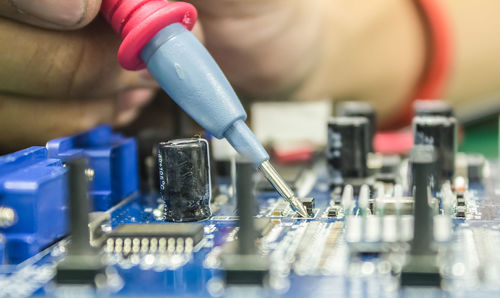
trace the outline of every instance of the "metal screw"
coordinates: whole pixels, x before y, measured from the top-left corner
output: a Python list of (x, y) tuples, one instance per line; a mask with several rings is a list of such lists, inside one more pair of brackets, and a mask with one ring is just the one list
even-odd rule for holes
[(11, 208), (7, 207), (0, 207), (0, 228), (6, 228), (11, 226), (15, 223), (16, 215), (15, 211)]
[(95, 173), (95, 172), (92, 168), (88, 168), (86, 169), (85, 170), (85, 174), (88, 178), (88, 182), (93, 181)]

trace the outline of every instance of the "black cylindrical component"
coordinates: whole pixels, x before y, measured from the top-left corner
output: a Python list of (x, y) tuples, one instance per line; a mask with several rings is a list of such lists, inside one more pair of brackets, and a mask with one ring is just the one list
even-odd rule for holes
[(347, 101), (339, 104), (336, 110), (336, 116), (357, 117), (367, 117), (369, 124), (369, 151), (374, 153), (373, 142), (376, 131), (376, 114), (375, 110), (371, 104), (367, 102)]
[(436, 159), (436, 152), (433, 146), (426, 145), (415, 145), (412, 149), (410, 154), (411, 174), (412, 179), (411, 190), (413, 194), (414, 202), (413, 212), (414, 216), (414, 236), (411, 247), (411, 253), (414, 255), (425, 255), (432, 251), (433, 235), (433, 212), (430, 205), (432, 176), (433, 169)]
[(367, 155), (369, 151), (369, 126), (368, 119), (364, 117), (333, 117), (329, 120), (328, 127), (328, 133), (327, 156), (330, 181), (330, 185), (343, 185), (343, 178), (364, 178), (368, 176), (367, 161)]
[(164, 140), (174, 138), (171, 132), (164, 128), (149, 128), (140, 131), (136, 138), (137, 139), (138, 153), (139, 167), (141, 182), (141, 192), (144, 194), (158, 193), (159, 189), (158, 169), (156, 148), (158, 143)]
[(414, 118), (413, 122), (414, 144), (431, 145), (436, 148), (437, 156), (437, 165), (442, 178), (450, 180), (453, 178), (455, 166), (455, 156), (457, 149), (457, 123), (455, 118), (436, 116), (420, 116)]
[(187, 222), (205, 220), (211, 216), (210, 206), (211, 188), (208, 144), (206, 140), (201, 138), (191, 138), (189, 139), (179, 139), (161, 143), (158, 146), (158, 159), (160, 183), (160, 192), (165, 204), (164, 215), (166, 221), (181, 222)]
[(67, 164), (68, 170), (69, 214), (71, 242), (69, 252), (72, 255), (80, 255), (93, 254), (94, 252), (90, 245), (89, 240), (88, 215), (90, 208), (90, 204), (88, 194), (88, 177), (85, 173), (87, 166), (87, 160), (84, 158), (78, 158), (69, 161)]
[(212, 200), (220, 194), (220, 191), (217, 177), (216, 164), (214, 156), (213, 143), (213, 136), (212, 139), (209, 143), (209, 159), (210, 167), (211, 187), (211, 198)]
[(446, 102), (442, 100), (416, 100), (413, 105), (415, 116), (434, 116), (453, 117), (454, 113), (452, 107)]
[(236, 162), (236, 185), (237, 207), (237, 212), (239, 217), (238, 222), (239, 227), (238, 236), (238, 249), (240, 254), (254, 254), (256, 251), (255, 245), (256, 237), (256, 232), (254, 222), (254, 216), (256, 208), (253, 195), (254, 183), (254, 177), (255, 169), (252, 163), (246, 162)]

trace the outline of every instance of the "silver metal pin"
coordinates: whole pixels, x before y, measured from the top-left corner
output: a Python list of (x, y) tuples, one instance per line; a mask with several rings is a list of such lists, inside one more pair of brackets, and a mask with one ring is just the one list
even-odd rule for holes
[(302, 203), (295, 195), (288, 185), (272, 166), (270, 162), (266, 160), (267, 161), (262, 162), (258, 168), (275, 189), (284, 199), (290, 203), (291, 207), (294, 211), (299, 213), (302, 217), (306, 218), (309, 217), (306, 209)]

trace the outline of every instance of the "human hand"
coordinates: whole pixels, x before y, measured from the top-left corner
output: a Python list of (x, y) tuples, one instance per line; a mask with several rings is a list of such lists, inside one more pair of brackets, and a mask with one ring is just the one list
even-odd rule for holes
[(12, 0), (0, 2), (0, 147), (4, 150), (14, 150), (33, 145), (42, 145), (49, 139), (82, 131), (102, 123), (109, 123), (119, 127), (133, 120), (143, 106), (152, 98), (156, 84), (145, 71), (133, 72), (124, 70), (118, 63), (116, 55), (121, 40), (100, 17), (95, 20), (100, 8), (101, 0)]
[(424, 68), (426, 47), (424, 28), (416, 7), (412, 1), (388, 0), (361, 1), (345, 0), (252, 0), (188, 0), (198, 9), (199, 19), (205, 44), (231, 82), (241, 94), (251, 99), (297, 100), (301, 101), (325, 99), (340, 100), (362, 100), (370, 102), (376, 107), (381, 122), (395, 116), (411, 98)]
[[(190, 0), (199, 10), (199, 21), (193, 31), (205, 44), (235, 87), (242, 93), (254, 98), (312, 100), (325, 98), (366, 100), (374, 103), (384, 119), (409, 99), (423, 68), (425, 49), (423, 31), (415, 9), (409, 2), (378, 0), (368, 4), (342, 0), (335, 1), (319, 0), (304, 1), (294, 0)], [(115, 57), (120, 39), (99, 19), (86, 26), (98, 13), (101, 0), (68, 0), (63, 2), (55, 0), (11, 0), (0, 4), (0, 14), (7, 18), (0, 19), (0, 49), (4, 54), (0, 58), (0, 102), (4, 108), (0, 112), (0, 145), (4, 147), (14, 144), (17, 148), (46, 141), (51, 138), (87, 129), (99, 123), (124, 124), (134, 118), (140, 108), (150, 97), (154, 83), (142, 72), (127, 72), (119, 66)]]

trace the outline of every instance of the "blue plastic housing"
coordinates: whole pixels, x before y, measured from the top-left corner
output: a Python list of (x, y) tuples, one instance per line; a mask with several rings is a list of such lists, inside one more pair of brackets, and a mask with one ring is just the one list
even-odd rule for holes
[(67, 233), (67, 170), (61, 160), (48, 158), (47, 148), (42, 147), (33, 147), (0, 157), (0, 206), (13, 209), (15, 213), (15, 220), (11, 226), (4, 228), (0, 228), (0, 234), (4, 234), (6, 239), (5, 252), (7, 263), (18, 263), (34, 255)]
[(88, 158), (89, 166), (94, 172), (94, 176), (89, 185), (89, 193), (94, 210), (101, 211), (105, 211), (121, 201), (124, 198), (138, 191), (139, 187), (137, 149), (136, 139), (132, 138), (128, 138), (118, 133), (114, 133), (109, 126), (103, 125), (81, 134), (73, 136), (60, 138), (49, 141), (46, 146), (48, 150), (49, 157), (59, 159), (64, 162), (82, 156)]
[(141, 53), (141, 57), (146, 64), (150, 73), (173, 100), (202, 127), (217, 138), (226, 138), (233, 147), (246, 159), (253, 162), (256, 168), (270, 157), (252, 132), (244, 122), (247, 116), (242, 105), (232, 87), (215, 61), (210, 55), (206, 49), (191, 32), (178, 23), (174, 23), (162, 29), (146, 44)]
[(0, 265), (2, 265), (4, 263), (5, 259), (5, 238), (3, 234), (0, 234)]

